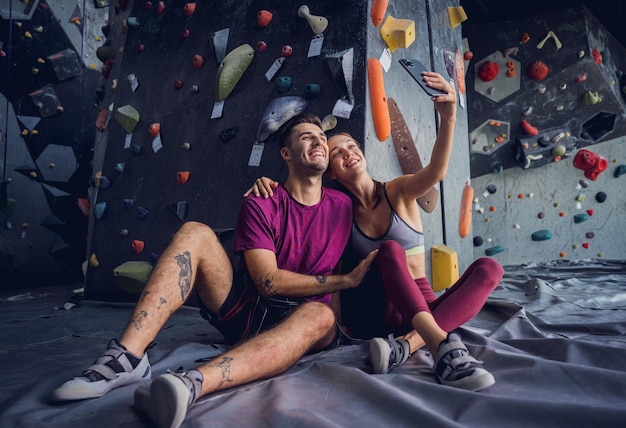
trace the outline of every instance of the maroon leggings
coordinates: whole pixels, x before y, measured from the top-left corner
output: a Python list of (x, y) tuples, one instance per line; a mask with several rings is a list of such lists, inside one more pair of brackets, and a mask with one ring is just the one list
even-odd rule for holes
[[(385, 335), (391, 332), (403, 333), (411, 329), (411, 320), (416, 313), (424, 311), (431, 312), (439, 326), (447, 332), (454, 330), (474, 317), (480, 310), (491, 293), (501, 281), (503, 274), (502, 266), (491, 258), (480, 258), (473, 262), (455, 284), (437, 298), (426, 278), (413, 279), (408, 269), (406, 256), (402, 247), (396, 241), (384, 241), (381, 245), (372, 268), (360, 286), (353, 290), (359, 290), (343, 303), (343, 308), (348, 307), (348, 327), (360, 337), (369, 337)], [(361, 308), (358, 315), (353, 303)]]

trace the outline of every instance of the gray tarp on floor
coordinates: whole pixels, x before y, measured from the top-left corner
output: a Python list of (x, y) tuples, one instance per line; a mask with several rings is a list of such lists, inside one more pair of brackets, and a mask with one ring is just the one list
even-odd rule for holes
[[(433, 358), (421, 350), (389, 375), (371, 375), (367, 356), (368, 341), (345, 344), (337, 349), (303, 358), (296, 366), (274, 379), (261, 381), (203, 398), (190, 411), (183, 427), (381, 427), (386, 426), (423, 427), (601, 427), (626, 426), (626, 261), (557, 262), (507, 267), (504, 279), (479, 315), (459, 330), (471, 351), (494, 374), (497, 384), (486, 390), (474, 393), (438, 385), (429, 373)], [(60, 309), (71, 295), (71, 287), (34, 290), (30, 299), (7, 300), (16, 293), (4, 293), (0, 298), (3, 339), (0, 352), (0, 427), (139, 427), (151, 425), (132, 408), (133, 386), (118, 388), (102, 398), (54, 406), (47, 401), (51, 390), (87, 367), (101, 353), (110, 338), (119, 336), (130, 314), (130, 305), (83, 301), (71, 310)], [(155, 374), (182, 367), (192, 368), (196, 360), (216, 356), (223, 350), (219, 334), (197, 315), (197, 309), (185, 307), (173, 316), (148, 353)]]

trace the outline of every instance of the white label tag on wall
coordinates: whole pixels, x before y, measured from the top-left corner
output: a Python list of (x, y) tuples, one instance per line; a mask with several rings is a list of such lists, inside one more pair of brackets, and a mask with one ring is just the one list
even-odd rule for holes
[(308, 52), (307, 57), (311, 57), (318, 56), (321, 54), (322, 45), (323, 45), (324, 38), (323, 34), (316, 34), (310, 43)]
[(153, 139), (152, 144), (152, 148), (154, 153), (157, 153), (163, 146), (160, 134), (159, 134)]
[(274, 61), (274, 62), (270, 68), (268, 70), (265, 75), (266, 78), (269, 83), (282, 66), (285, 60), (285, 57), (281, 57)]
[(380, 62), (385, 72), (388, 72), (392, 62), (392, 53), (390, 49), (386, 48), (382, 53), (380, 58)]
[(335, 104), (333, 108), (332, 113), (334, 116), (349, 119), (353, 108), (353, 105), (343, 99), (339, 99)]
[(222, 117), (224, 105), (224, 101), (220, 101), (215, 103), (212, 111), (211, 118), (212, 119), (218, 118)]
[(249, 159), (248, 166), (253, 166), (258, 167), (260, 164), (261, 159), (264, 148), (264, 144), (262, 143), (254, 143)]
[(124, 145), (124, 149), (126, 149), (130, 148), (132, 140), (132, 134), (126, 134)]

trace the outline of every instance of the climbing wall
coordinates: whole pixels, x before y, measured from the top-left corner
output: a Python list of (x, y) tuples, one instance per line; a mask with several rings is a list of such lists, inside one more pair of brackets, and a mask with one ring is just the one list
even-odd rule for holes
[[(624, 78), (624, 49), (585, 8), (570, 8), (517, 21), (471, 26), (471, 16), (463, 30), (474, 57), (469, 68), (468, 80), (471, 168), (476, 195), (473, 211), (474, 256), (491, 255), (504, 264), (516, 264), (559, 259), (582, 260), (593, 258), (623, 259), (626, 254), (626, 239), (623, 226), (626, 210), (622, 174), (626, 173)], [(492, 80), (486, 81), (476, 75), (481, 72), (488, 80), (492, 71), (483, 67), (487, 60), (499, 64), (500, 70)], [(544, 66), (536, 66), (535, 61), (541, 61)]]
[[(106, 126), (98, 135), (94, 154), (93, 196), (89, 202), (92, 211), (86, 293), (89, 298), (112, 300), (131, 300), (136, 298), (134, 284), (117, 281), (114, 271), (121, 265), (139, 267), (140, 275), (145, 275), (183, 222), (193, 220), (204, 222), (219, 232), (227, 249), (232, 245), (232, 234), (243, 193), (257, 177), (264, 175), (283, 180), (287, 172), (272, 133), (279, 120), (303, 108), (322, 117), (334, 115), (338, 122), (337, 128), (349, 131), (362, 140), (366, 101), (365, 96), (364, 55), (366, 43), (366, 6), (365, 2), (344, 0), (311, 4), (308, 13), (297, 14), (302, 2), (286, 1), (233, 1), (219, 2), (119, 2), (111, 12), (106, 65), (108, 76), (100, 119)], [(317, 35), (310, 23), (319, 24), (321, 17), (328, 21), (327, 27)]]
[(25, 2), (3, 0), (0, 5), (0, 182), (0, 288), (7, 289), (82, 282), (83, 276), (81, 266), (85, 258), (87, 227), (87, 216), (78, 208), (77, 199), (86, 197), (91, 169), (90, 164), (95, 131), (94, 127), (99, 79), (99, 62), (95, 56), (96, 45), (103, 40), (102, 31), (108, 11), (104, 5), (89, 3), (82, 9), (83, 3), (75, 1), (37, 0)]
[[(425, 233), (428, 275), (431, 276), (431, 247), (446, 244), (458, 257), (457, 269), (464, 270), (473, 259), (471, 237), (461, 238), (459, 234), (459, 225), (463, 187), (470, 174), (467, 135), (467, 113), (466, 96), (458, 90), (464, 88), (464, 61), (459, 61), (462, 65), (457, 67), (457, 51), (462, 55), (461, 25), (451, 25), (451, 14), (458, 5), (458, 1), (426, 1), (412, 2), (390, 1), (383, 22), (390, 16), (401, 21), (395, 27), (402, 29), (403, 20), (414, 21), (414, 42), (404, 47), (398, 44), (390, 56), (385, 50), (390, 47), (382, 36), (388, 32), (382, 26), (374, 27), (370, 22), (368, 36), (368, 56), (388, 62), (389, 68), (384, 74), (384, 87), (387, 98), (395, 100), (405, 120), (422, 164), (428, 165), (436, 135), (438, 123), (433, 104), (427, 95), (400, 64), (400, 59), (416, 59), (430, 69), (440, 73), (452, 81), (458, 93), (459, 102), (453, 149), (447, 178), (435, 187), (437, 194), (430, 212), (422, 210), (422, 219)], [(403, 171), (400, 164), (392, 135), (382, 139), (377, 135), (375, 121), (372, 110), (368, 108), (366, 116), (366, 128), (365, 152), (372, 177), (384, 181), (400, 176)], [(457, 68), (461, 77), (457, 80)]]

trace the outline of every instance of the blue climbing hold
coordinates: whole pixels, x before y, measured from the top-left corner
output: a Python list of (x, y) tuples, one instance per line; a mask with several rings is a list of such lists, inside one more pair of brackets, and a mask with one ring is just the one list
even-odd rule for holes
[(586, 221), (589, 219), (589, 215), (586, 213), (581, 213), (574, 215), (573, 220), (574, 218), (574, 223), (581, 223)]
[(107, 206), (106, 202), (99, 202), (101, 203), (97, 203), (94, 207), (94, 214), (95, 218), (99, 220), (102, 219), (106, 211)]
[(540, 230), (535, 232), (531, 235), (531, 239), (534, 241), (543, 241), (548, 240), (552, 238), (552, 233), (548, 230), (543, 229), (545, 230)]
[(149, 210), (143, 207), (139, 207), (138, 210), (138, 214), (140, 219), (143, 220), (147, 219), (149, 214)]
[(126, 198), (124, 199), (124, 203), (127, 209), (133, 207), (135, 202), (134, 199)]
[(492, 256), (499, 253), (503, 252), (505, 249), (505, 247), (500, 245), (492, 247), (491, 247), (485, 250), (485, 254), (488, 256)]
[(117, 163), (115, 166), (115, 170), (120, 173), (124, 172), (125, 168), (125, 164), (123, 163)]
[(278, 78), (275, 82), (275, 87), (278, 93), (282, 93), (286, 92), (290, 89), (292, 84), (292, 78), (287, 76), (283, 76)]
[(321, 86), (318, 84), (312, 83), (305, 85), (304, 92), (304, 98), (308, 100), (311, 100), (316, 98), (320, 95), (321, 91)]
[(626, 165), (619, 165), (616, 169), (614, 173), (614, 177), (617, 178), (624, 174), (626, 174)]

